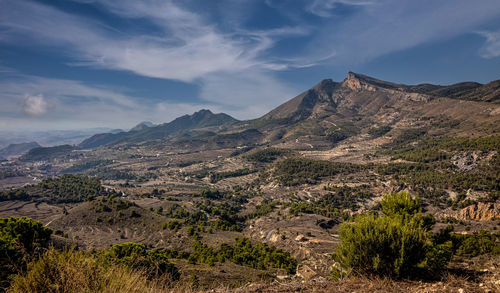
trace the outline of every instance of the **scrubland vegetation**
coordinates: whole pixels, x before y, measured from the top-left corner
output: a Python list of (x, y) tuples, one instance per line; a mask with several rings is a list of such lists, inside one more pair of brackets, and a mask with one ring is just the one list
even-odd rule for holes
[[(82, 251), (67, 245), (54, 246), (52, 230), (31, 219), (23, 218), (1, 218), (0, 223), (1, 288), (16, 292), (67, 292), (71, 291), (106, 292), (152, 292), (156, 290), (170, 290), (188, 285), (179, 279), (179, 268), (175, 263), (182, 261), (191, 265), (203, 264), (212, 265), (228, 262), (260, 270), (280, 270), (293, 275), (299, 263), (289, 253), (270, 245), (253, 241), (247, 238), (236, 238), (233, 243), (222, 243), (217, 247), (206, 244), (202, 239), (193, 241), (190, 249), (180, 250), (161, 248), (152, 248), (140, 243), (123, 243), (104, 250)], [(406, 192), (385, 194), (377, 209), (351, 218), (342, 224), (339, 231), (340, 243), (336, 249), (332, 248), (332, 254), (336, 264), (333, 268), (332, 280), (363, 276), (389, 277), (396, 279), (434, 279), (446, 273), (448, 264), (453, 257), (473, 257), (486, 254), (496, 255), (500, 253), (500, 234), (492, 234), (485, 231), (472, 235), (454, 234), (452, 224), (436, 233), (430, 231), (436, 222), (431, 215), (424, 216), (421, 211), (421, 204), (418, 198), (413, 198)], [(184, 223), (176, 220), (167, 223), (165, 228), (175, 230), (184, 225), (192, 225), (204, 220), (204, 215), (196, 217), (179, 206), (165, 213), (174, 218), (184, 219)], [(245, 218), (250, 219), (267, 214), (275, 208), (277, 202), (267, 201), (258, 206), (255, 212)], [(99, 206), (107, 205), (114, 209), (129, 207), (124, 200), (109, 197), (99, 199)], [(224, 217), (224, 211), (230, 211), (230, 207), (210, 204), (199, 209)], [(363, 193), (366, 187), (357, 188), (331, 188), (337, 194)], [(216, 191), (205, 191), (200, 196), (219, 199), (229, 195)], [(246, 219), (237, 219), (243, 224)], [(306, 214), (308, 210), (298, 209)]]
[(96, 178), (86, 178), (79, 176), (67, 174), (56, 178), (48, 178), (35, 185), (28, 186), (15, 190), (9, 190), (0, 192), (0, 201), (5, 200), (24, 200), (45, 199), (52, 202), (64, 203), (65, 202), (81, 202), (86, 200), (90, 200), (98, 196), (108, 194), (102, 186), (100, 180)]

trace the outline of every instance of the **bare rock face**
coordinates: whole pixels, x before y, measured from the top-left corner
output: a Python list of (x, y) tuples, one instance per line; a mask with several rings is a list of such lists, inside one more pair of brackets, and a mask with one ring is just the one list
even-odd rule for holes
[(370, 91), (376, 91), (375, 87), (357, 78), (355, 74), (351, 72), (347, 73), (347, 77), (343, 82), (343, 84), (352, 90), (357, 91), (355, 90), (360, 90), (362, 89)]
[(465, 220), (486, 221), (491, 221), (496, 218), (500, 217), (500, 203), (483, 203), (479, 202), (481, 203), (474, 204), (464, 208), (457, 212), (456, 218), (460, 220)]
[(456, 166), (462, 171), (466, 172), (472, 170), (477, 164), (478, 158), (479, 160), (479, 155), (477, 152), (473, 151), (470, 151), (459, 154), (458, 154), (452, 157), (452, 163)]

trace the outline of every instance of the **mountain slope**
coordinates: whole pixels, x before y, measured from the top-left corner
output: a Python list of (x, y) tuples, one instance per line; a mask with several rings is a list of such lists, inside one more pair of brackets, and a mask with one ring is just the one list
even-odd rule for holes
[(500, 110), (496, 103), (499, 80), (485, 85), (469, 82), (445, 86), (427, 84), (407, 85), (388, 82), (361, 74), (349, 72), (343, 81), (335, 82), (329, 79), (324, 80), (309, 90), (288, 101), (261, 117), (253, 121), (251, 125), (266, 135), (263, 143), (274, 142), (281, 147), (302, 149), (319, 148), (328, 148), (340, 141), (353, 137), (364, 140), (370, 137), (369, 133), (377, 133), (376, 129), (383, 127), (388, 131), (392, 129), (397, 134), (416, 127), (437, 134), (447, 132), (470, 134), (476, 129), (483, 134), (493, 133), (499, 126)]
[(139, 127), (142, 129), (135, 129), (136, 127), (130, 131), (113, 134), (109, 133), (104, 133), (95, 135), (83, 141), (79, 146), (82, 148), (93, 148), (105, 145), (110, 145), (123, 142), (132, 143), (136, 143), (149, 140), (165, 139), (172, 135), (186, 131), (195, 129), (215, 127), (216, 128), (226, 125), (230, 125), (239, 121), (224, 113), (215, 114), (208, 110), (203, 109), (191, 115), (186, 115), (179, 117), (168, 123), (150, 127)]
[(155, 125), (151, 122), (147, 121), (144, 121), (131, 128), (130, 131), (138, 131), (143, 130), (150, 127), (152, 127)]
[[(325, 79), (313, 87), (279, 106), (260, 118), (248, 121), (239, 121), (225, 114), (214, 114), (208, 110), (202, 110), (191, 115), (184, 115), (170, 122), (152, 127), (140, 124), (132, 131), (113, 134), (108, 133), (95, 135), (81, 143), (80, 147), (89, 148), (120, 143), (137, 143), (156, 140), (163, 141), (168, 138), (170, 143), (186, 146), (191, 142), (201, 148), (210, 148), (251, 144), (280, 143), (283, 147), (298, 148), (328, 148), (340, 141), (353, 137), (367, 135), (373, 128), (398, 129), (401, 133), (404, 129), (425, 127), (425, 131), (444, 132), (436, 125), (455, 124), (448, 130), (458, 133), (461, 129), (469, 133), (475, 128), (489, 134), (497, 128), (498, 120), (497, 109), (500, 80), (484, 85), (472, 82), (466, 82), (445, 86), (428, 84), (406, 85), (381, 80), (361, 74), (349, 72), (343, 81), (337, 82), (330, 79)], [(253, 131), (251, 136), (247, 136), (249, 130)], [(424, 122), (421, 117), (426, 117)]]
[(11, 144), (6, 147), (2, 149), (0, 149), (0, 157), (9, 158), (7, 157), (21, 155), (26, 153), (32, 149), (39, 147), (42, 147), (36, 142), (26, 142), (28, 143)]

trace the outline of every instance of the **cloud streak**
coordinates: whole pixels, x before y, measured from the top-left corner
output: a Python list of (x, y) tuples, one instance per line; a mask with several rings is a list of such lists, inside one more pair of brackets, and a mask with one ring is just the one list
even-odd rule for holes
[(262, 66), (267, 68), (272, 67), (264, 60), (259, 59), (259, 54), (271, 47), (276, 39), (282, 35), (303, 34), (305, 30), (296, 28), (283, 28), (276, 30), (255, 32), (239, 31), (228, 33), (218, 32), (212, 25), (205, 23), (199, 15), (189, 12), (170, 1), (109, 1), (103, 0), (95, 2), (118, 16), (135, 20), (147, 20), (155, 25), (158, 31), (150, 35), (131, 35), (116, 33), (99, 23), (92, 22), (45, 5), (20, 0), (3, 4), (4, 8), (1, 16), (0, 25), (7, 28), (13, 33), (25, 34), (41, 43), (57, 44), (69, 46), (78, 53), (73, 56), (82, 60), (83, 64), (110, 69), (130, 71), (143, 76), (191, 82), (213, 72), (240, 72), (249, 68)]
[(373, 0), (315, 0), (308, 3), (310, 4), (306, 6), (306, 10), (315, 15), (322, 17), (330, 17), (334, 15), (334, 10), (339, 5), (360, 6), (371, 5), (375, 3)]
[(500, 31), (490, 32), (492, 31), (483, 31), (485, 32), (480, 32), (479, 34), (486, 38), (486, 42), (482, 49), (481, 48), (480, 54), (483, 58), (487, 58), (488, 59), (500, 56)]
[(337, 54), (330, 62), (336, 64), (359, 64), (389, 53), (399, 51), (430, 42), (447, 40), (462, 34), (472, 33), (485, 23), (500, 17), (500, 1), (485, 0), (479, 5), (475, 2), (464, 0), (438, 1), (423, 0), (419, 1), (381, 0), (373, 3), (366, 1), (318, 1), (326, 5), (333, 5), (339, 3), (360, 6), (349, 18), (341, 21), (335, 18), (327, 19), (323, 29), (319, 32), (311, 43), (309, 54), (314, 56), (320, 54), (326, 54), (327, 50), (334, 48)]
[[(251, 115), (262, 115), (274, 101), (282, 101), (285, 95), (291, 95), (294, 91), (271, 73), (277, 70), (284, 70), (297, 66), (292, 62), (281, 61), (276, 63), (260, 56), (267, 50), (273, 47), (276, 41), (284, 37), (307, 34), (307, 27), (282, 27), (273, 29), (248, 31), (236, 27), (232, 32), (220, 32), (199, 15), (188, 11), (170, 1), (111, 1), (103, 0), (89, 1), (122, 18), (137, 21), (147, 21), (157, 29), (148, 35), (129, 34), (117, 32), (98, 22), (78, 17), (48, 6), (26, 1), (19, 1), (3, 3), (4, 8), (0, 15), (0, 26), (8, 29), (5, 41), (17, 42), (27, 39), (51, 46), (57, 45), (65, 48), (62, 52), (75, 60), (71, 65), (129, 71), (142, 76), (194, 83), (201, 87), (201, 98), (209, 102), (223, 104), (234, 109), (254, 106), (256, 100), (261, 102), (260, 111), (254, 110), (246, 113), (238, 110), (243, 116), (238, 118), (247, 118)], [(266, 92), (250, 87), (250, 85), (266, 88)], [(249, 99), (256, 92), (261, 94), (253, 100)], [(119, 101), (128, 102), (122, 97), (115, 97)], [(235, 89), (235, 84), (242, 85), (239, 89)], [(223, 75), (225, 82), (220, 81)]]

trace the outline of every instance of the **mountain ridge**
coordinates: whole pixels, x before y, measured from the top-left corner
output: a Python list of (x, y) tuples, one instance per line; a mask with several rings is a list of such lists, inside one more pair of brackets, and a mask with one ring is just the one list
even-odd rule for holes
[(28, 152), (32, 149), (36, 148), (41, 147), (37, 142), (33, 141), (33, 142), (20, 143), (14, 144), (9, 144), (7, 147), (0, 149), (0, 158), (7, 158), (13, 156), (17, 156), (22, 155)]
[(83, 141), (79, 145), (80, 148), (93, 148), (105, 145), (115, 144), (125, 140), (132, 142), (139, 142), (145, 139), (158, 139), (165, 138), (175, 133), (189, 130), (197, 128), (210, 127), (216, 127), (228, 124), (236, 123), (238, 120), (224, 113), (215, 114), (205, 108), (190, 115), (183, 115), (167, 123), (149, 127), (142, 127), (138, 130), (133, 128), (131, 131), (118, 133), (114, 134), (106, 133), (97, 134)]
[[(493, 81), (485, 85), (473, 82), (463, 82), (445, 86), (428, 84), (408, 85), (390, 82), (354, 72), (349, 72), (344, 80), (337, 82), (326, 78), (314, 86), (282, 104), (260, 117), (252, 120), (239, 121), (224, 113), (214, 114), (209, 110), (203, 109), (190, 115), (183, 115), (169, 122), (149, 127), (139, 124), (130, 131), (113, 134), (105, 133), (97, 134), (83, 141), (78, 147), (93, 148), (106, 145), (108, 146), (120, 143), (139, 143), (144, 141), (173, 139), (178, 136), (183, 143), (199, 138), (207, 145), (212, 145), (206, 137), (221, 135), (229, 135), (235, 137), (243, 131), (254, 129), (262, 133), (262, 140), (247, 143), (264, 143), (284, 138), (295, 139), (308, 133), (320, 140), (336, 131), (344, 131), (346, 137), (356, 134), (371, 124), (393, 124), (409, 118), (405, 116), (417, 116), (432, 112), (427, 106), (432, 101), (456, 112), (470, 112), (470, 109), (458, 109), (455, 105), (457, 100), (497, 105), (500, 93), (500, 81)], [(478, 113), (459, 114), (472, 117)], [(238, 138), (238, 144), (245, 143)], [(386, 119), (392, 115), (391, 121)], [(253, 139), (260, 136), (252, 135)], [(349, 128), (348, 132), (342, 128)], [(207, 131), (194, 131), (203, 129)]]

